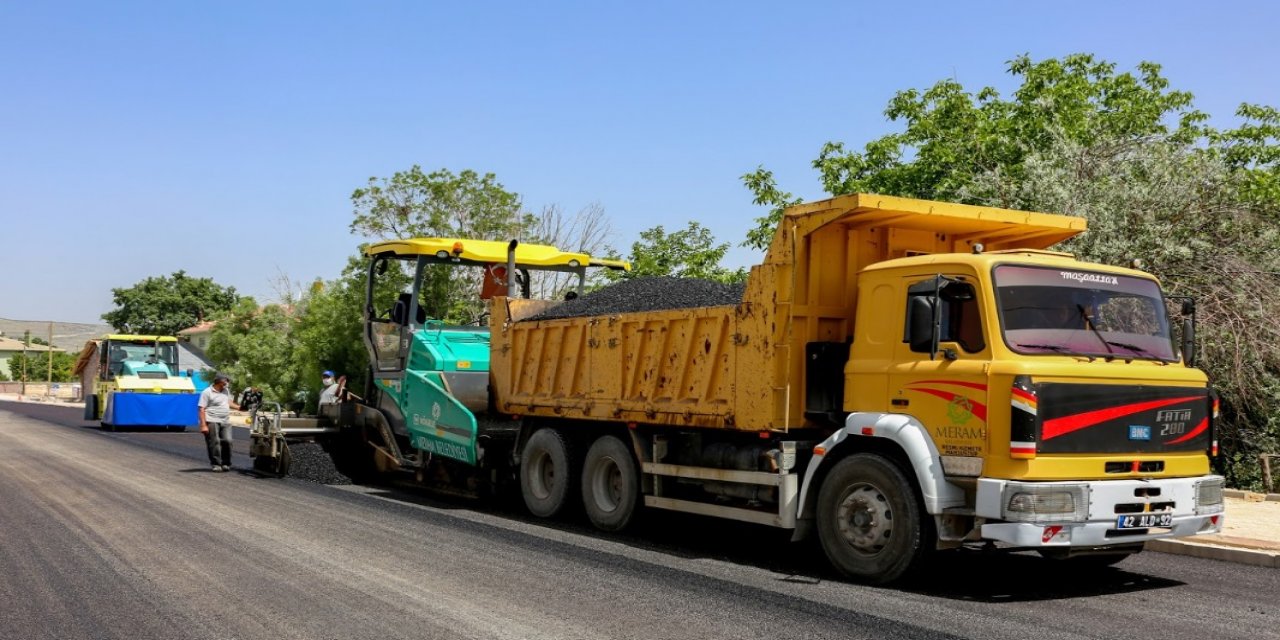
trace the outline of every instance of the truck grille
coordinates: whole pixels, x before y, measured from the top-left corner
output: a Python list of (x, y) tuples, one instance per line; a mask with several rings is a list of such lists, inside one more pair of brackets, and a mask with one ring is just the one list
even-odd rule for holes
[(1105, 472), (1109, 474), (1124, 473), (1156, 473), (1164, 471), (1165, 465), (1165, 461), (1114, 461), (1105, 463)]

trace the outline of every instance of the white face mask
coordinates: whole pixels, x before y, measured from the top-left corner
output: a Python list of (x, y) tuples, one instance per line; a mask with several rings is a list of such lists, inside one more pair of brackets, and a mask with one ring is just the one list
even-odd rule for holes
[(322, 378), (322, 383), (327, 386), (328, 385), (332, 384), (333, 380), (331, 377), (326, 377)]

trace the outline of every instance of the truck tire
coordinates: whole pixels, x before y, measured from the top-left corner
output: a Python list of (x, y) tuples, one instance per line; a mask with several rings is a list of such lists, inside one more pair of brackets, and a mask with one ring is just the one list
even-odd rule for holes
[(566, 438), (556, 429), (544, 428), (535, 432), (529, 439), (521, 453), (519, 474), (522, 496), (527, 507), (532, 514), (539, 517), (552, 517), (561, 513), (570, 501), (571, 489), (576, 472), (572, 465), (571, 451)]
[(628, 447), (615, 436), (603, 436), (596, 440), (586, 454), (583, 465), (581, 489), (584, 507), (589, 520), (598, 528), (605, 531), (618, 531), (624, 529), (631, 521), (636, 511), (640, 490), (640, 481), (634, 457)]
[(820, 487), (816, 516), (820, 540), (825, 553), (837, 570), (850, 578), (873, 584), (892, 582), (919, 568), (933, 547), (932, 528), (910, 481), (895, 463), (879, 455), (862, 453), (841, 460), (828, 474)]

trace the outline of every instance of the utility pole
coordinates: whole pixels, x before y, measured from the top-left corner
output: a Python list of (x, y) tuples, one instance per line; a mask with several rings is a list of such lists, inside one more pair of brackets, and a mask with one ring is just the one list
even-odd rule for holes
[(53, 397), (52, 376), (53, 346), (52, 342), (53, 338), (53, 322), (49, 320), (48, 327), (48, 341), (46, 354), (48, 364), (47, 377), (46, 396)]
[(23, 350), (22, 373), (22, 380), (21, 395), (26, 396), (26, 390), (27, 372), (26, 374), (28, 349), (30, 341), (30, 330), (24, 330)]

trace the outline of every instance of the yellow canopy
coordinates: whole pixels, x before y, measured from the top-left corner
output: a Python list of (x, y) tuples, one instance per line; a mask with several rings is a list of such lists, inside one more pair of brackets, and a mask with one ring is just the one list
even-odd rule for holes
[[(509, 242), (450, 238), (415, 238), (411, 239), (385, 241), (368, 246), (365, 250), (367, 256), (389, 253), (400, 257), (423, 256), (434, 256), (441, 259), (456, 259), (462, 262), (483, 264), (507, 262)], [(582, 267), (595, 266), (630, 271), (630, 264), (624, 261), (594, 258), (584, 253), (562, 251), (554, 246), (520, 243), (516, 249), (516, 264), (531, 267)]]

